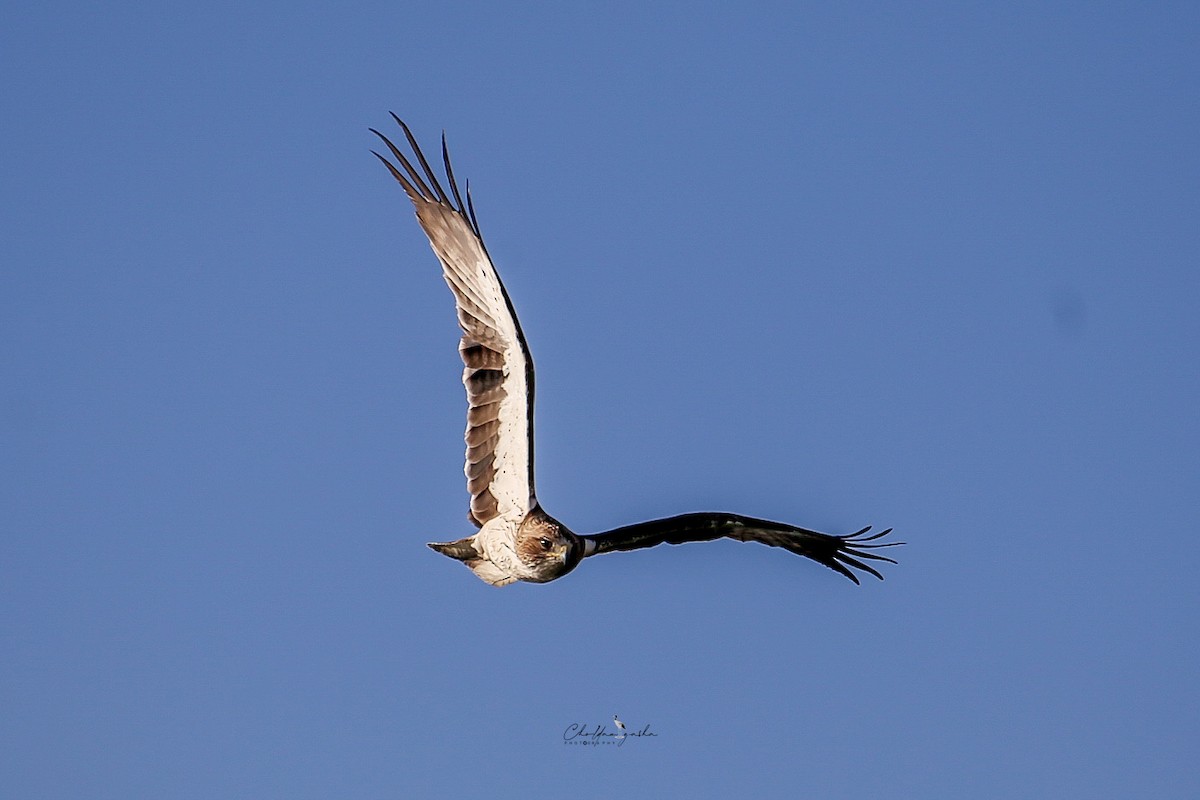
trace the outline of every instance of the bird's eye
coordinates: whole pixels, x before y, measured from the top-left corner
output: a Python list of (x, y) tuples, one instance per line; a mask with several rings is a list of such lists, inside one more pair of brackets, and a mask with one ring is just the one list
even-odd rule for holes
[(552, 544), (550, 540), (546, 538), (542, 538), (539, 540), (543, 550), (548, 551), (551, 549)]

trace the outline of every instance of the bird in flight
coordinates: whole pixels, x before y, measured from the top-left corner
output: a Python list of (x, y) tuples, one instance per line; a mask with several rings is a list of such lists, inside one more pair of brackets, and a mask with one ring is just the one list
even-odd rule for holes
[(902, 543), (881, 541), (892, 529), (872, 534), (869, 526), (849, 535), (831, 535), (786, 524), (727, 513), (692, 513), (630, 525), (594, 535), (578, 535), (543, 510), (535, 494), (533, 419), (535, 382), (532, 358), (511, 300), (484, 245), (468, 184), (460, 194), (442, 134), (442, 159), (449, 195), (407, 125), (393, 113), (417, 163), (377, 129), (369, 129), (383, 142), (395, 162), (373, 150), (414, 204), (418, 222), (428, 237), (456, 303), (458, 321), (463, 333), (458, 347), (464, 366), (462, 377), (468, 399), (465, 472), (470, 499), (468, 518), (477, 532), (454, 541), (428, 544), (436, 551), (466, 564), (481, 580), (498, 587), (521, 581), (544, 584), (568, 574), (585, 558), (613, 552), (726, 538), (778, 547), (816, 561), (859, 583), (855, 570), (883, 579), (871, 562), (897, 562), (875, 551)]

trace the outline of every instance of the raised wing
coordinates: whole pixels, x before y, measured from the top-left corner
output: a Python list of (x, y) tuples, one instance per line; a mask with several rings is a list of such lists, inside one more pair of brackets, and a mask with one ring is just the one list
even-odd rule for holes
[(386, 136), (373, 129), (399, 164), (399, 168), (375, 151), (416, 207), (417, 218), (442, 266), (443, 276), (455, 296), (459, 324), (463, 331), (459, 351), (464, 363), (463, 380), (469, 404), (466, 434), (466, 462), (464, 470), (471, 497), (469, 519), (480, 527), (496, 516), (520, 521), (536, 504), (533, 475), (533, 436), (534, 366), (507, 292), (484, 246), (467, 186), (465, 206), (453, 174), (444, 135), (442, 142), (443, 161), (452, 197), (446, 194), (406, 124), (393, 114), (421, 168), (420, 172)]
[(583, 536), (585, 555), (596, 555), (608, 552), (634, 550), (658, 545), (710, 541), (722, 538), (757, 542), (770, 546), (781, 547), (793, 553), (810, 558), (842, 574), (857, 584), (860, 578), (849, 568), (861, 570), (882, 580), (882, 575), (863, 559), (894, 563), (894, 559), (869, 551), (903, 544), (899, 542), (882, 543), (875, 541), (891, 533), (891, 528), (869, 536), (870, 526), (847, 536), (835, 536), (775, 522), (721, 513), (693, 513), (627, 526), (593, 536)]

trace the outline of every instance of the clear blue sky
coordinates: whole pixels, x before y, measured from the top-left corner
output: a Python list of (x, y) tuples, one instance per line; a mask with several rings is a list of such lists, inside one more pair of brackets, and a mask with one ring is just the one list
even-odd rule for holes
[[(0, 784), (9, 798), (648, 797), (1195, 797), (1200, 793), (1198, 671), (1200, 228), (1200, 7), (1194, 4), (469, 3), (60, 4), (7, 9), (0, 35), (0, 264), (0, 414)], [(432, 147), (443, 127), (530, 340), (538, 371), (538, 489), (546, 509), (582, 533), (690, 510), (727, 510), (843, 532), (868, 524), (893, 526), (908, 543), (884, 581), (861, 585), (777, 550), (726, 542), (603, 557), (554, 584), (492, 589), (423, 543), (469, 533), (461, 465), (464, 406), (451, 297), (403, 194), (368, 151), (393, 109)], [(568, 725), (610, 723), (613, 714), (659, 735), (610, 748), (563, 745)]]

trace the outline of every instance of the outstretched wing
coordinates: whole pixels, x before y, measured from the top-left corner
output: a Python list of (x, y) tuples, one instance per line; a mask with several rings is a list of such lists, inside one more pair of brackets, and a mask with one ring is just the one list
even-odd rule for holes
[(712, 513), (693, 513), (627, 526), (593, 536), (583, 536), (586, 555), (596, 555), (608, 552), (641, 549), (665, 543), (675, 545), (690, 542), (712, 541), (721, 538), (758, 542), (770, 546), (781, 547), (795, 554), (807, 557), (844, 575), (857, 584), (860, 580), (851, 568), (866, 572), (882, 580), (882, 575), (863, 559), (895, 563), (893, 559), (870, 551), (903, 543), (877, 541), (891, 532), (891, 528), (869, 536), (870, 526), (847, 536), (835, 536), (780, 523), (728, 514)]
[(479, 527), (496, 516), (520, 520), (536, 504), (533, 475), (533, 434), (534, 366), (507, 292), (484, 246), (467, 186), (465, 206), (454, 179), (444, 135), (442, 142), (443, 161), (452, 197), (446, 194), (406, 124), (392, 114), (404, 133), (421, 171), (383, 134), (371, 129), (384, 143), (400, 167), (375, 152), (414, 203), (418, 220), (442, 266), (443, 276), (455, 296), (459, 324), (464, 332), (458, 349), (465, 365), (462, 378), (468, 397), (465, 474), (471, 498), (469, 517)]

